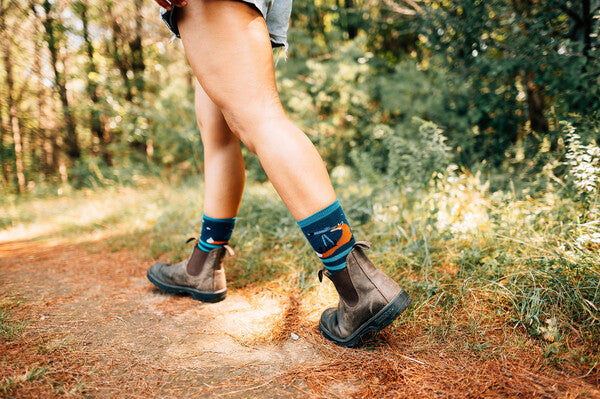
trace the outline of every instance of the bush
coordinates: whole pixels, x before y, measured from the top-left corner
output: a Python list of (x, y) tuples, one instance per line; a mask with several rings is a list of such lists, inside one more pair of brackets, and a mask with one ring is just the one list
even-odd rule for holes
[(575, 128), (571, 123), (563, 121), (562, 124), (567, 143), (567, 149), (565, 165), (567, 166), (567, 177), (573, 191), (579, 195), (585, 202), (590, 203), (594, 198), (597, 198), (600, 181), (600, 148), (593, 142), (586, 145), (583, 144), (580, 135), (577, 134)]
[(377, 182), (384, 179), (392, 184), (405, 188), (409, 186), (414, 189), (426, 187), (433, 178), (444, 173), (452, 160), (451, 148), (446, 144), (447, 140), (442, 131), (435, 123), (426, 121), (415, 117), (409, 126), (399, 125), (395, 129), (385, 125), (376, 125), (375, 130), (375, 139), (379, 142), (375, 149), (376, 153), (371, 153), (369, 149), (361, 150), (357, 149), (350, 153), (355, 167), (368, 181)]

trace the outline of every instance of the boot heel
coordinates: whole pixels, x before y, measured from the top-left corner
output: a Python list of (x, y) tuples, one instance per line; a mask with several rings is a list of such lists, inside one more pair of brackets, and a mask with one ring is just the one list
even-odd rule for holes
[(324, 336), (338, 345), (346, 347), (357, 345), (361, 337), (370, 332), (377, 332), (389, 325), (407, 308), (411, 301), (409, 296), (396, 282), (374, 266), (362, 249), (367, 249), (369, 245), (358, 241), (346, 258), (347, 267), (334, 274), (327, 272), (321, 273), (320, 276), (325, 275), (333, 282), (340, 297), (337, 308), (329, 308), (324, 311), (319, 322), (319, 327)]
[[(187, 260), (171, 265), (161, 262), (157, 262), (151, 266), (147, 273), (148, 280), (162, 290), (176, 294), (184, 294), (191, 295), (194, 300), (211, 303), (221, 302), (225, 299), (227, 294), (225, 274), (222, 264), (223, 259), (226, 253), (233, 254), (233, 250), (227, 246), (216, 248), (207, 253), (201, 250), (198, 246), (198, 241), (196, 240), (192, 254)], [(194, 267), (194, 274), (188, 273), (188, 267), (191, 263)], [(198, 266), (201, 266), (198, 272)]]
[(225, 291), (217, 293), (192, 292), (191, 293), (192, 298), (199, 301), (210, 303), (216, 303), (222, 301), (226, 298), (227, 293), (226, 289)]
[(320, 330), (325, 337), (340, 346), (347, 347), (351, 347), (356, 346), (359, 342), (360, 338), (370, 332), (377, 332), (383, 329), (394, 321), (400, 314), (404, 312), (412, 300), (403, 289), (399, 294), (374, 316), (359, 327), (353, 334), (346, 338), (339, 338), (329, 332), (321, 320), (319, 324)]

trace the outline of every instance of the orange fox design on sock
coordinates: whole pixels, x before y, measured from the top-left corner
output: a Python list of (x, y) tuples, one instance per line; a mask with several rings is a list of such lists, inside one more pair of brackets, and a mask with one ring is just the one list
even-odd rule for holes
[(348, 243), (352, 238), (352, 233), (350, 228), (345, 222), (341, 222), (329, 231), (332, 232), (338, 230), (342, 230), (342, 234), (335, 246), (323, 253), (322, 254), (317, 252), (318, 258), (326, 258), (332, 255), (336, 251), (344, 245)]

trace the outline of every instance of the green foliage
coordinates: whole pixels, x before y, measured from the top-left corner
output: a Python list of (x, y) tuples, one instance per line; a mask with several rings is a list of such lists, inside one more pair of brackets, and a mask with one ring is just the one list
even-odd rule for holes
[[(469, 88), (469, 108), (472, 123), (479, 128), (468, 151), (471, 159), (484, 159), (500, 165), (506, 151), (530, 132), (548, 133), (552, 121), (548, 119), (550, 109), (562, 119), (570, 112), (585, 114), (592, 118), (600, 107), (598, 87), (598, 46), (582, 30), (593, 31), (599, 22), (592, 17), (599, 10), (587, 10), (578, 3), (549, 0), (534, 4), (515, 2), (466, 0), (451, 2), (433, 2), (421, 16), (424, 37), (423, 45), (433, 53), (440, 55), (446, 66), (456, 72)], [(556, 143), (557, 136), (550, 136), (551, 142)]]
[(111, 167), (107, 167), (100, 158), (96, 157), (95, 158), (83, 159), (78, 160), (72, 167), (71, 172), (70, 184), (74, 189), (91, 188), (96, 188), (108, 186), (114, 186), (135, 185), (139, 180), (143, 180), (144, 176), (157, 175), (162, 171), (153, 164), (132, 162), (126, 158), (123, 165)]
[(354, 166), (361, 176), (365, 178), (373, 184), (387, 181), (394, 186), (414, 189), (426, 187), (436, 176), (443, 174), (450, 165), (452, 157), (450, 152), (451, 148), (446, 144), (446, 137), (442, 134), (442, 130), (434, 123), (425, 121), (415, 117), (409, 126), (399, 125), (396, 130), (384, 125), (375, 126), (374, 148), (368, 148), (364, 150), (353, 150), (351, 154)]
[(417, 130), (410, 131), (402, 130), (396, 134), (388, 134), (383, 137), (383, 145), (388, 151), (386, 171), (389, 177), (396, 179), (397, 183), (404, 186), (408, 184), (419, 183), (424, 187), (435, 176), (444, 172), (447, 168), (451, 159), (450, 147), (446, 144), (447, 140), (442, 131), (436, 124), (415, 118), (415, 123), (420, 125)]
[(582, 143), (581, 138), (576, 132), (575, 128), (571, 123), (563, 122), (563, 127), (567, 143), (567, 152), (565, 155), (569, 180), (573, 185), (577, 193), (588, 200), (595, 194), (597, 197), (600, 183), (600, 149), (594, 142), (586, 145)]
[(557, 259), (531, 260), (524, 265), (525, 270), (512, 275), (506, 283), (506, 287), (511, 291), (510, 300), (516, 312), (516, 320), (526, 328), (534, 336), (546, 339), (551, 342), (561, 340), (560, 332), (567, 333), (565, 327), (569, 325), (584, 333), (586, 340), (593, 346), (600, 345), (600, 311), (597, 306), (600, 302), (600, 294), (597, 289), (599, 278), (597, 265), (592, 264), (591, 260), (584, 257), (575, 262), (564, 259)]
[[(469, 128), (468, 119), (456, 116), (457, 103), (461, 101), (460, 89), (448, 84), (449, 75), (437, 69), (422, 71), (415, 61), (405, 61), (391, 71), (383, 72), (377, 70), (378, 59), (365, 48), (366, 37), (361, 36), (340, 48), (333, 56), (316, 62), (309, 59), (303, 64), (290, 60), (294, 64), (285, 66), (279, 76), (282, 99), (295, 120), (300, 121), (323, 156), (328, 166), (354, 165), (362, 175), (370, 173), (374, 177), (391, 170), (390, 175), (398, 171), (401, 162), (406, 175), (409, 162), (418, 165), (424, 161), (424, 156), (433, 158), (445, 152), (440, 158), (448, 158), (450, 147), (439, 148), (439, 143), (428, 144), (429, 139), (437, 140), (437, 136), (420, 128), (417, 120), (435, 117), (454, 130)], [(430, 174), (440, 169), (439, 164), (434, 167), (429, 164), (422, 174)], [(449, 158), (441, 161), (441, 170), (446, 168)], [(421, 157), (412, 161), (407, 158), (413, 155)], [(448, 103), (445, 99), (453, 96), (454, 100)], [(412, 148), (403, 148), (406, 144)]]
[(319, 149), (327, 164), (331, 167), (349, 163), (348, 153), (351, 148), (361, 145), (362, 140), (369, 132), (374, 121), (373, 106), (370, 102), (371, 93), (373, 85), (372, 72), (367, 64), (368, 56), (364, 47), (365, 37), (340, 45), (336, 52), (329, 57), (323, 58), (300, 58), (296, 61), (294, 53), (290, 54), (287, 64), (283, 65), (278, 77), (282, 101), (295, 121), (301, 125)]
[[(539, 176), (539, 190), (553, 183), (549, 170), (561, 179), (560, 160), (566, 148), (558, 120), (572, 120), (580, 135), (598, 116), (600, 94), (598, 45), (594, 35), (599, 23), (597, 1), (571, 2), (548, 0), (537, 3), (467, 0), (454, 2), (436, 1), (426, 3), (390, 2), (383, 5), (371, 0), (356, 0), (352, 2), (298, 0), (294, 2), (288, 60), (279, 62), (276, 72), (282, 100), (292, 120), (305, 130), (318, 147), (329, 169), (357, 164), (357, 157), (369, 157), (373, 175), (388, 170), (389, 149), (380, 134), (388, 129), (397, 137), (409, 137), (414, 130), (414, 117), (439, 124), (453, 152), (452, 162), (469, 170), (503, 167), (515, 181), (524, 176)], [(127, 179), (125, 168), (186, 178), (203, 170), (202, 146), (194, 114), (193, 93), (194, 77), (186, 65), (180, 41), (168, 42), (168, 32), (154, 12), (155, 4), (146, 1), (139, 10), (115, 2), (74, 2), (60, 15), (49, 2), (46, 10), (34, 1), (32, 10), (19, 4), (6, 10), (3, 21), (11, 25), (26, 17), (19, 31), (3, 33), (10, 50), (15, 82), (11, 95), (16, 101), (21, 129), (25, 187), (30, 193), (64, 183), (65, 176), (76, 188), (97, 186)], [(16, 146), (9, 121), (7, 74), (0, 74), (4, 86), (0, 89), (2, 193), (18, 191)], [(68, 69), (55, 59), (59, 77), (68, 87), (68, 99), (82, 153), (81, 159), (71, 159), (66, 152), (66, 110), (57, 91), (47, 47), (48, 27), (54, 30), (54, 46), (66, 56)], [(245, 149), (250, 180), (267, 180), (257, 159)], [(44, 68), (31, 70), (32, 58), (21, 54), (39, 55)], [(84, 40), (83, 15), (87, 18), (89, 43)], [(55, 119), (38, 117), (38, 111), (56, 115)], [(29, 85), (25, 77), (33, 74), (37, 84)], [(511, 180), (505, 178), (491, 183), (495, 189), (499, 183)]]

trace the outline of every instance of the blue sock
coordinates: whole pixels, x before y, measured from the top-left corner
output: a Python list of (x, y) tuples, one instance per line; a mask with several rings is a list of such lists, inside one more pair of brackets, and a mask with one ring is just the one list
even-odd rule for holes
[(235, 224), (236, 218), (217, 219), (209, 217), (203, 214), (202, 229), (198, 244), (198, 248), (206, 252), (209, 252), (213, 249), (222, 247), (229, 243)]
[(297, 222), (302, 231), (328, 271), (332, 274), (345, 268), (346, 266), (346, 258), (352, 249), (355, 242), (352, 232), (338, 200), (323, 209), (308, 217)]

